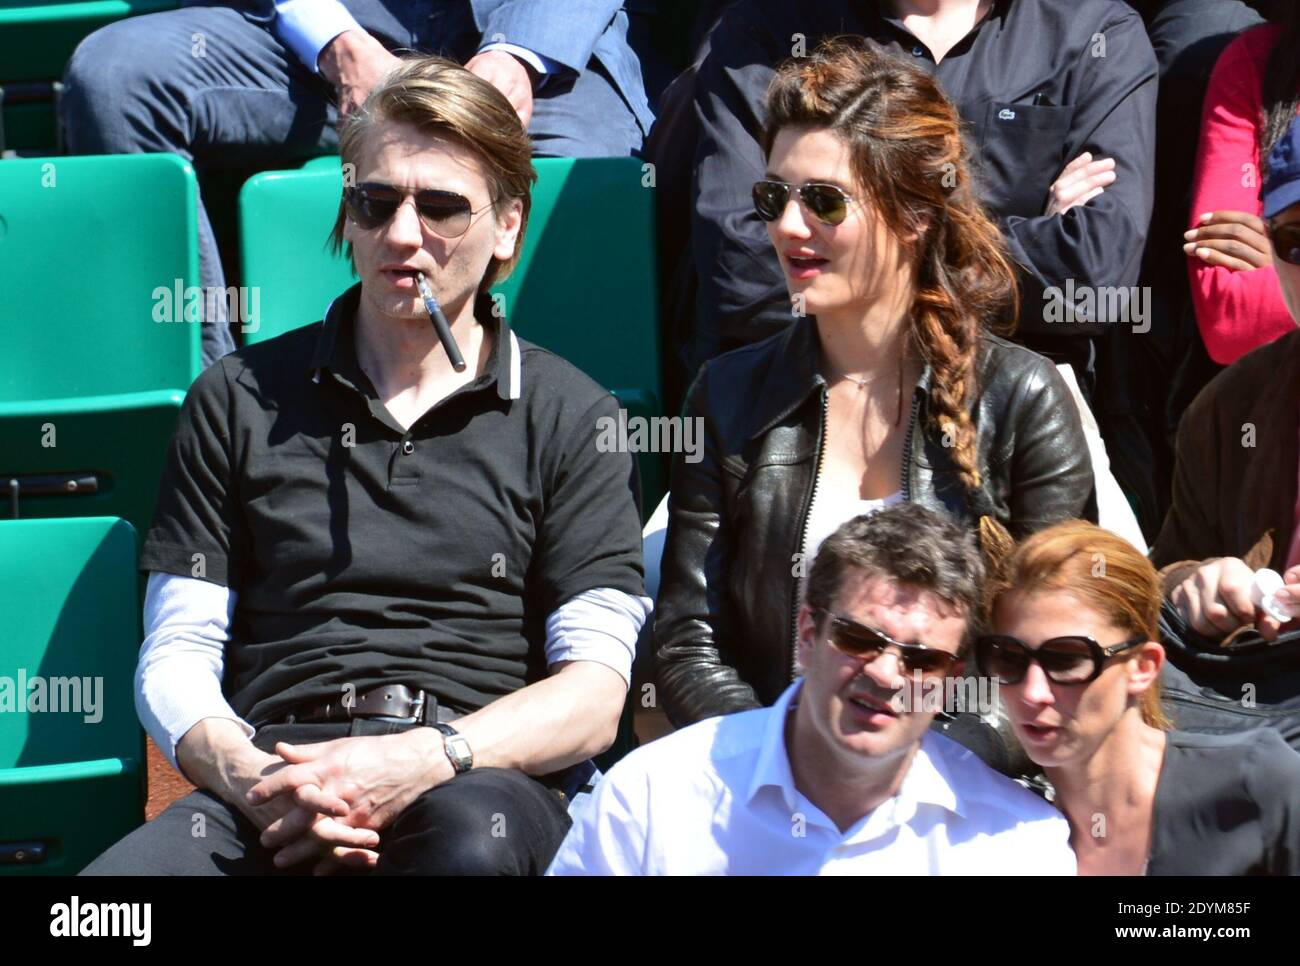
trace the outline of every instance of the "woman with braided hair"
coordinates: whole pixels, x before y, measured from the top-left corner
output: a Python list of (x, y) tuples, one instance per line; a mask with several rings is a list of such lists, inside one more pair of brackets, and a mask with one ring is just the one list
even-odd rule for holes
[(791, 326), (765, 341), (727, 353), (702, 366), (687, 400), (686, 416), (700, 421), (704, 451), (675, 459), (656, 625), (658, 697), (675, 725), (772, 703), (795, 675), (795, 622), (805, 572), (822, 540), (847, 519), (905, 499), (941, 509), (974, 530), (993, 569), (1014, 541), (1065, 518), (1095, 517), (1091, 463), (1076, 408), (1059, 373), (1048, 360), (995, 334), (1017, 313), (1015, 277), (998, 229), (975, 200), (958, 113), (927, 73), (864, 42), (840, 38), (782, 66), (768, 91), (764, 143), (768, 168), (753, 187), (754, 205), (781, 259), (793, 305)]

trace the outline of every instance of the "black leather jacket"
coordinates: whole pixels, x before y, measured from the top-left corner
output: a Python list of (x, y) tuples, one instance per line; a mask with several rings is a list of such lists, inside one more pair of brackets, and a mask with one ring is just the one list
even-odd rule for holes
[[(815, 323), (808, 318), (761, 342), (719, 356), (703, 366), (687, 399), (686, 416), (703, 418), (703, 454), (695, 464), (679, 453), (675, 460), (656, 621), (656, 675), (661, 701), (671, 721), (679, 727), (708, 717), (772, 704), (794, 677), (796, 603), (801, 597), (799, 556), (821, 454), (828, 385), (816, 371), (817, 343)], [(1078, 412), (1062, 377), (1045, 357), (997, 337), (985, 334), (978, 354), (976, 399), (972, 400), (985, 507), (1017, 539), (1055, 522), (1080, 516), (1096, 520), (1091, 461)], [(903, 451), (903, 498), (945, 511), (975, 527), (979, 516), (938, 433), (927, 429), (929, 367), (913, 391), (911, 419)]]

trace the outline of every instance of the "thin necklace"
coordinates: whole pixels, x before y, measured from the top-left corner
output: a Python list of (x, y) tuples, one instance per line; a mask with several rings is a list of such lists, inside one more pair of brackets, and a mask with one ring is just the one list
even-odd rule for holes
[[(897, 410), (895, 426), (901, 426), (903, 391), (903, 382), (905, 354), (900, 354), (897, 378)], [(846, 373), (841, 377), (856, 384), (859, 390), (864, 390), (884, 377), (885, 373), (879, 373), (870, 377), (857, 377)]]

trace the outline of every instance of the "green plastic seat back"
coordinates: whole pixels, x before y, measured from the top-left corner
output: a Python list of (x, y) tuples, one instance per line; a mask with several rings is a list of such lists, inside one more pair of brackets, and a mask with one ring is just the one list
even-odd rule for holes
[[(642, 163), (633, 158), (535, 159), (538, 176), (523, 253), (512, 276), (494, 288), (514, 329), (524, 337), (559, 354), (617, 395), (631, 416), (652, 416), (661, 413), (660, 353), (656, 291), (653, 191), (644, 185)], [(322, 318), (332, 299), (357, 281), (345, 257), (331, 254), (325, 244), (337, 215), (342, 183), (339, 158), (317, 158), (295, 171), (266, 172), (249, 179), (241, 193), (241, 249), (245, 284), (261, 293), (257, 330), (244, 333), (245, 342), (261, 341)], [(644, 513), (648, 515), (664, 491), (663, 456), (645, 453), (640, 460)]]
[[(179, 7), (178, 0), (90, 0), (86, 2), (65, 2), (53, 0), (0, 0), (0, 87), (20, 83), (58, 81), (76, 46), (90, 33), (112, 22), (132, 16)], [(4, 145), (7, 149), (51, 154), (56, 142), (56, 113), (52, 91), (48, 97), (3, 105)]]
[(27, 403), (0, 403), (0, 519), (13, 517), (6, 481), (16, 474), (22, 482), (40, 476), (94, 475), (98, 490), (29, 495), (20, 490), (18, 514), (19, 518), (48, 517), (117, 516), (130, 522), (142, 539), (150, 524), (166, 454), (184, 396), (180, 390), (161, 391)]
[(5, 614), (5, 635), (0, 644), (0, 854), (0, 875), (72, 875), (143, 821), (145, 791), (144, 739), (134, 711), (133, 679), (140, 636), (134, 535), (129, 524), (114, 518), (0, 521), (0, 613)]
[[(133, 699), (133, 677), (139, 645), (140, 617), (135, 570), (135, 536), (129, 524), (115, 517), (0, 521), (0, 613), (5, 614), (5, 633), (0, 645), (0, 768), (55, 764), (114, 757), (138, 757), (143, 747)], [(47, 682), (45, 710), (36, 707), (37, 692), (29, 684), (24, 695), (17, 695), (19, 681)]]
[(109, 23), (131, 16), (178, 8), (180, 0), (88, 0), (84, 2), (64, 2), (60, 0), (0, 0), (0, 82), (54, 80), (59, 79), (68, 60), (80, 41), (90, 33)]
[(346, 258), (330, 253), (326, 243), (337, 213), (342, 181), (338, 158), (321, 158), (298, 170), (261, 172), (248, 180), (239, 193), (242, 283), (259, 293), (259, 315), (241, 325), (244, 345), (260, 342), (322, 319), (331, 301), (357, 281)]
[(185, 390), (199, 371), (200, 326), (186, 320), (203, 303), (198, 284), (196, 181), (190, 164), (173, 154), (13, 159), (0, 162), (0, 326), (5, 350), (0, 355), (0, 402), (92, 396), (147, 390)]

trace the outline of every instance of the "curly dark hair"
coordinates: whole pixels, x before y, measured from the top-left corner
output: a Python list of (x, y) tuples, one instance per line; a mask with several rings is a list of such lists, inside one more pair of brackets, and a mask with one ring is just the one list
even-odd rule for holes
[(941, 513), (915, 503), (903, 503), (848, 520), (822, 543), (810, 570), (807, 586), (807, 604), (818, 615), (830, 610), (841, 589), (844, 574), (850, 567), (867, 577), (882, 577), (928, 590), (972, 617), (972, 625), (981, 617), (985, 565), (972, 532)]

